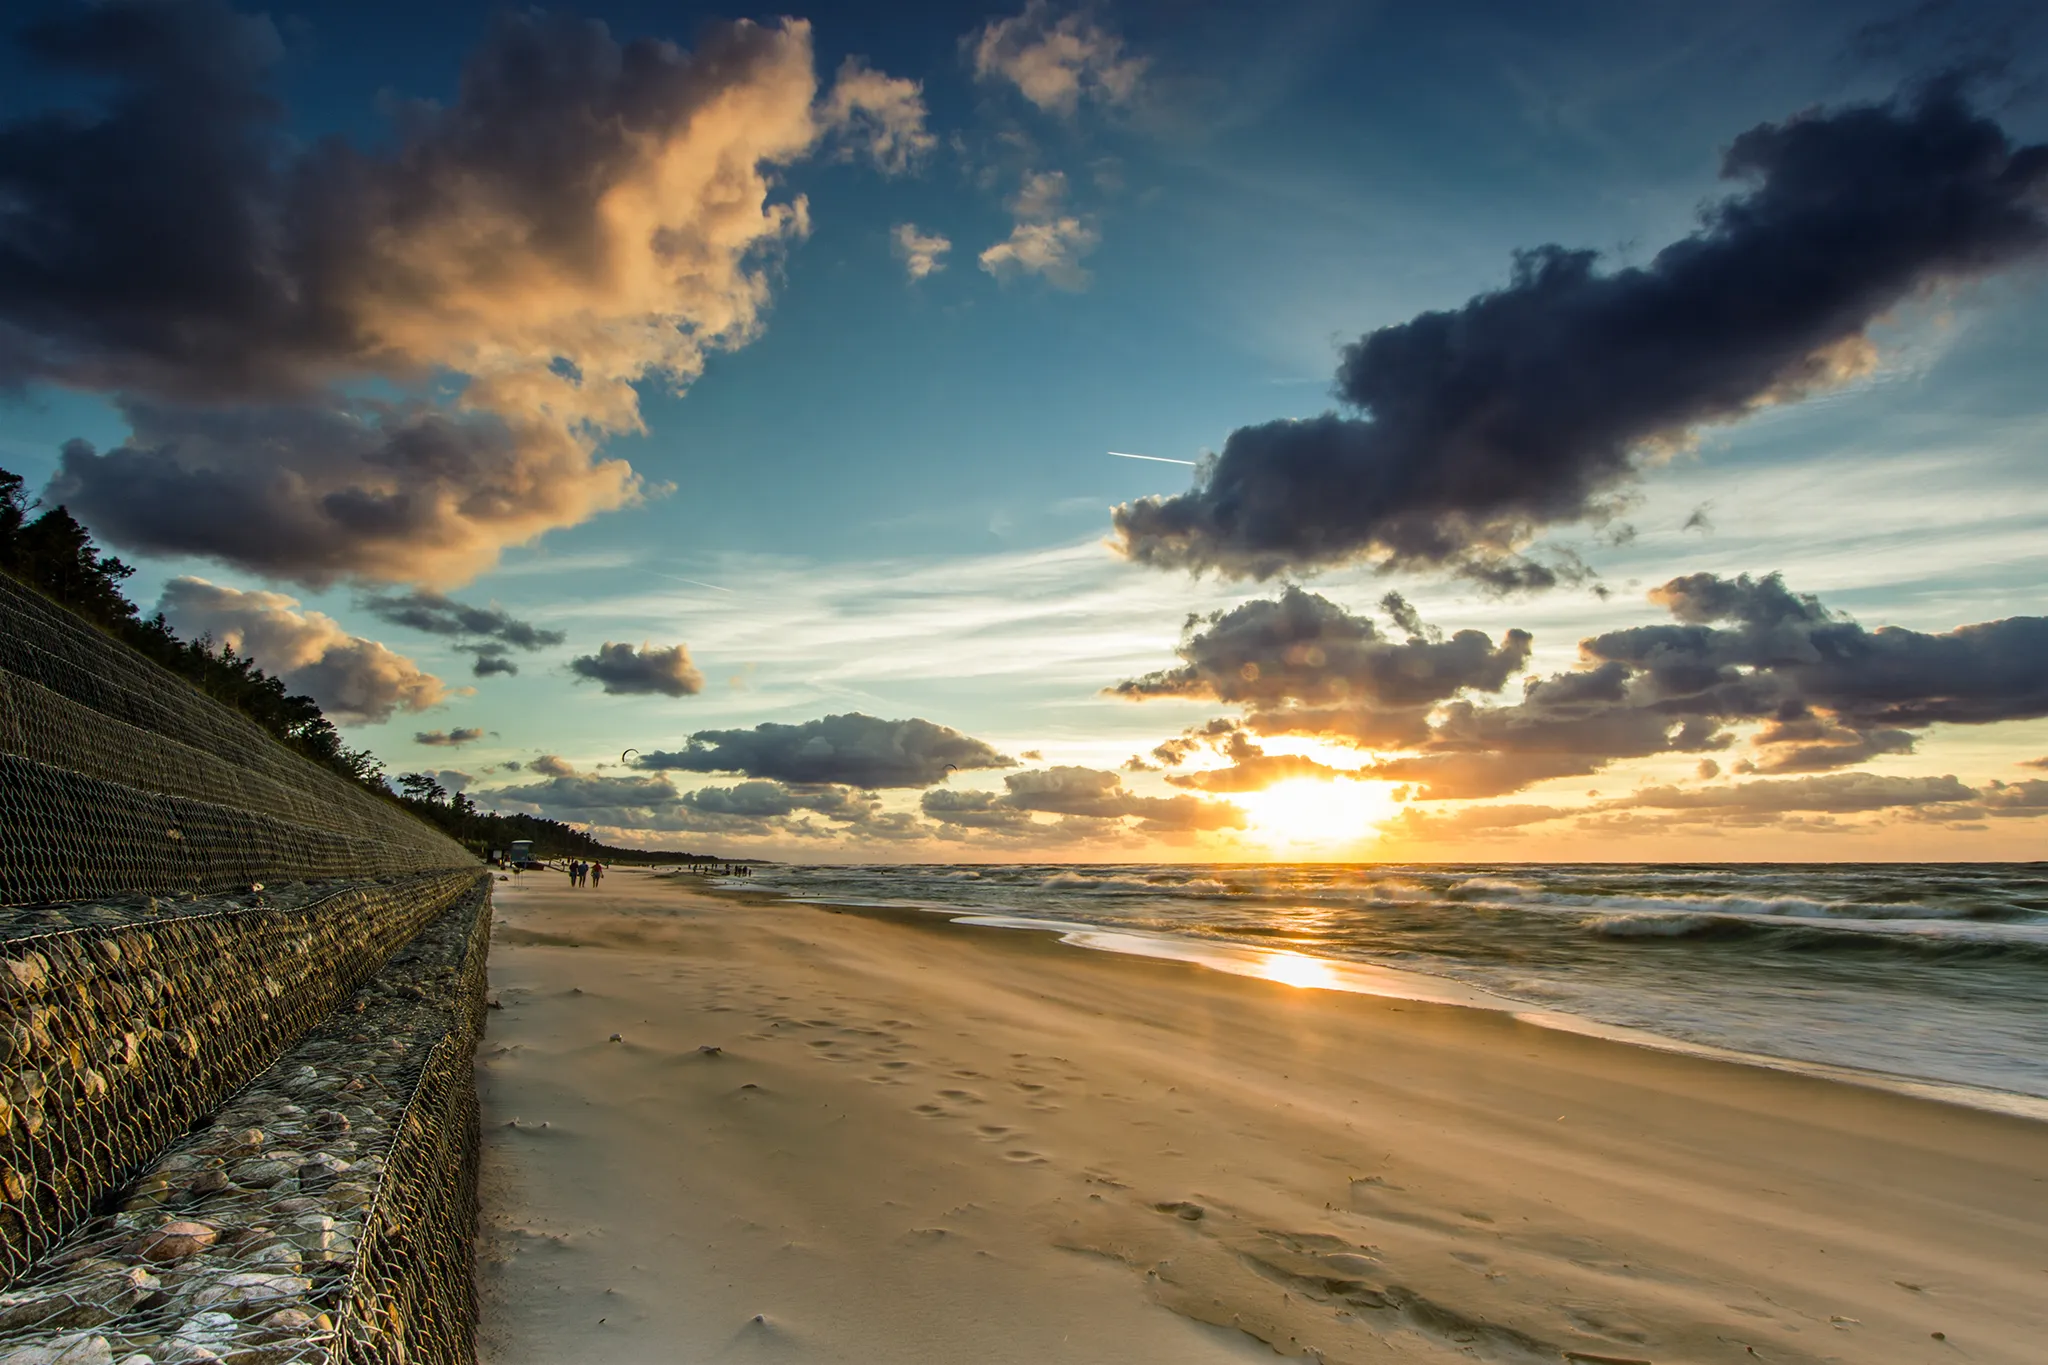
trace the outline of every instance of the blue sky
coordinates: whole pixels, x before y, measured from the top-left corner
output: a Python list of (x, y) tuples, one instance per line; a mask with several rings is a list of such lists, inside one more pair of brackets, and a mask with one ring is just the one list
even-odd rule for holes
[[(1224, 759), (1118, 766), (1231, 707), (1217, 694), (1133, 704), (1101, 690), (1174, 664), (1185, 617), (1273, 598), (1282, 585), (1139, 567), (1106, 548), (1113, 505), (1189, 489), (1190, 469), (1109, 458), (1109, 449), (1197, 460), (1242, 427), (1329, 410), (1340, 345), (1507, 285), (1513, 252), (1547, 243), (1600, 249), (1611, 266), (1641, 265), (1694, 229), (1732, 139), (1805, 110), (1874, 101), (1995, 45), (2008, 64), (1977, 79), (1970, 98), (2017, 145), (2048, 137), (2039, 26), (1997, 5), (1206, 6), (809, 6), (818, 106), (850, 57), (915, 101), (917, 151), (896, 168), (844, 129), (764, 167), (770, 202), (804, 199), (808, 224), (747, 259), (763, 293), (752, 331), (706, 349), (700, 374), (637, 373), (638, 417), (590, 441), (591, 459), (627, 461), (647, 486), (639, 501), (501, 538), (475, 575), (353, 569), (318, 583), (291, 565), (125, 544), (117, 521), (86, 522), (137, 565), (138, 601), (189, 575), (223, 588), (181, 624), (244, 633), (267, 665), (321, 678), (319, 648), (372, 640), (443, 684), (395, 691), (345, 728), (398, 770), (460, 771), (476, 794), (648, 842), (812, 858), (2031, 856), (2039, 837), (2026, 761), (2048, 755), (2048, 724), (2017, 703), (1994, 724), (1933, 724), (1858, 766), (1740, 771), (1747, 729), (1723, 748), (1636, 755), (1478, 800), (1561, 812), (1488, 830), (1437, 818), (1468, 806), (1382, 781), (1323, 781), (1303, 799), (1350, 812), (1332, 825), (1280, 800), (1237, 830), (1144, 815), (1144, 800), (1225, 799), (1174, 778)], [(1670, 619), (1645, 593), (1679, 574), (1770, 574), (1864, 624), (1933, 633), (2038, 613), (2044, 566), (2044, 279), (2038, 255), (1968, 279), (1939, 279), (1863, 328), (1873, 354), (1859, 374), (1731, 423), (1702, 424), (1626, 486), (1632, 540), (1581, 522), (1543, 528), (1533, 544), (1573, 549), (1598, 577), (1504, 598), (1416, 564), (1309, 566), (1283, 576), (1362, 616), (1394, 588), (1441, 630), (1532, 631), (1529, 675), (1577, 669), (1581, 637)], [(271, 10), (283, 55), (266, 71), (298, 148), (334, 134), (367, 148), (392, 145), (395, 97), (459, 104), (458, 74), (492, 28), (493, 7), (348, 5)], [(864, 818), (839, 820), (756, 788), (757, 815), (689, 808), (684, 792), (779, 780), (762, 772), (626, 769), (623, 750), (676, 750), (689, 735), (847, 713), (948, 725), (1019, 762), (878, 790)], [(43, 372), (0, 408), (0, 462), (42, 485), (73, 436), (109, 451), (130, 435), (117, 384)], [(515, 656), (519, 674), (476, 678), (456, 641), (395, 624), (363, 602), (419, 585), (564, 634), (564, 643)], [(686, 647), (702, 687), (672, 696), (573, 672), (605, 642)], [(105, 89), (17, 51), (1, 113), (11, 123), (52, 104), (91, 108)], [(582, 11), (623, 40), (645, 34), (684, 44), (742, 12), (611, 4)], [(440, 376), (320, 372), (352, 401), (462, 391), (438, 318)], [(921, 793), (942, 786), (1012, 801), (1000, 839), (933, 816)], [(1615, 806), (1646, 790), (1733, 791), (1745, 783), (1808, 782), (1680, 818), (1677, 806)], [(1381, 751), (1252, 723), (1267, 752), (1312, 752), (1327, 769), (1353, 770)], [(1042, 271), (977, 259), (1027, 224), (1050, 225), (1065, 254)], [(1066, 768), (1102, 774), (1088, 815), (1004, 779)], [(947, 238), (938, 269), (912, 279), (897, 234)], [(1028, 84), (1063, 52), (1080, 83), (1069, 106)], [(1842, 797), (1850, 772), (1897, 783), (1898, 801)], [(1933, 801), (1909, 782), (1953, 773), (1975, 795)], [(459, 746), (418, 744), (414, 735), (474, 727), (484, 736)]]

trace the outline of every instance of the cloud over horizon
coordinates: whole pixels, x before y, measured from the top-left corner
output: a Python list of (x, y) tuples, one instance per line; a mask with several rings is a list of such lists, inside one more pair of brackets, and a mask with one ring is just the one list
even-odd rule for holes
[(237, 590), (185, 575), (168, 581), (157, 608), (173, 627), (188, 638), (209, 637), (249, 657), (293, 691), (310, 696), (330, 718), (340, 722), (382, 723), (401, 710), (416, 713), (438, 706), (453, 695), (442, 680), (379, 643), (351, 635), (333, 619), (317, 611), (300, 610), (298, 600), (275, 592)]
[(481, 740), (484, 736), (484, 730), (474, 727), (458, 727), (448, 731), (431, 731), (415, 732), (414, 743), (432, 747), (456, 747)]
[(1398, 595), (1387, 596), (1401, 608), (1391, 613), (1409, 637), (1400, 642), (1385, 638), (1370, 619), (1354, 615), (1321, 596), (1290, 584), (1277, 599), (1260, 599), (1186, 622), (1178, 649), (1182, 665), (1119, 683), (1109, 692), (1128, 699), (1205, 698), (1247, 708), (1255, 728), (1312, 728), (1363, 742), (1395, 744), (1424, 736), (1429, 708), (1466, 690), (1497, 692), (1525, 666), (1533, 639), (1527, 631), (1508, 630), (1498, 647), (1480, 630), (1461, 630), (1449, 639), (1432, 638)]
[[(1368, 623), (1299, 588), (1190, 624), (1180, 647), (1184, 665), (1120, 685), (1118, 695), (1211, 697), (1242, 708), (1245, 716), (1199, 726), (1153, 752), (1170, 767), (1197, 750), (1214, 751), (1230, 766), (1168, 777), (1174, 784), (1216, 791), (1245, 790), (1285, 776), (1329, 776), (1336, 772), (1294, 756), (1265, 754), (1255, 736), (1319, 736), (1373, 751), (1351, 775), (1405, 783), (1416, 800), (1479, 799), (1508, 795), (1549, 779), (1591, 775), (1621, 760), (1668, 754), (1727, 754), (1742, 746), (1735, 774), (1823, 773), (1914, 750), (1920, 734), (1936, 724), (1975, 726), (2048, 717), (2048, 617), (2013, 617), (1931, 634), (1893, 626), (1869, 629), (1786, 587), (1778, 575), (1725, 577), (1702, 573), (1673, 578), (1647, 595), (1673, 622), (1616, 629), (1581, 640), (1578, 667), (1525, 680), (1519, 700), (1484, 705), (1471, 694), (1497, 691), (1527, 658), (1531, 637), (1512, 630), (1499, 651), (1478, 631), (1438, 640), (1410, 614), (1396, 612), (1418, 631), (1402, 646), (1375, 638)], [(1320, 649), (1325, 665), (1305, 668)], [(1719, 776), (1719, 760), (1701, 774)]]
[[(389, 145), (365, 151), (339, 138), (295, 140), (270, 87), (284, 48), (272, 23), (212, 0), (117, 0), (30, 26), (22, 40), (32, 60), (106, 81), (107, 95), (90, 113), (27, 115), (0, 128), (0, 386), (43, 382), (112, 396), (129, 422), (129, 438), (107, 452), (68, 443), (49, 495), (120, 547), (205, 557), (320, 588), (342, 579), (449, 587), (492, 567), (503, 549), (633, 502), (647, 491), (626, 463), (597, 454), (604, 435), (641, 429), (637, 383), (687, 386), (712, 352), (743, 346), (762, 330), (776, 255), (809, 230), (806, 199), (781, 196), (776, 172), (837, 136), (896, 171), (930, 145), (916, 86), (850, 62), (821, 99), (807, 23), (707, 25), (694, 51), (646, 38), (619, 43), (601, 23), (535, 12), (502, 15), (468, 60), (454, 101), (401, 105)], [(401, 399), (358, 398), (363, 379), (399, 385)]]
[(1549, 245), (1518, 253), (1509, 285), (1448, 312), (1431, 312), (1371, 332), (1343, 349), (1335, 396), (1352, 411), (1238, 428), (1200, 467), (1190, 492), (1128, 501), (1112, 514), (1118, 548), (1133, 562), (1258, 580), (1348, 563), (1451, 572), (1498, 590), (1546, 587), (1579, 571), (1569, 559), (1530, 557), (1529, 542), (1547, 528), (1612, 519), (1626, 503), (1646, 461), (1686, 445), (1697, 431), (1839, 385), (1876, 363), (1868, 329), (1893, 308), (1942, 284), (1978, 278), (2040, 255), (2048, 244), (2048, 145), (2015, 146), (1998, 124), (1974, 111), (1952, 78), (1885, 103), (1809, 112), (1738, 135), (1723, 157), (1722, 176), (1746, 187), (1706, 208), (1698, 231), (1665, 247), (1648, 265), (1600, 273), (1595, 252)]
[(473, 673), (479, 677), (497, 674), (516, 674), (519, 668), (508, 656), (510, 649), (533, 651), (565, 643), (565, 632), (542, 629), (510, 615), (494, 603), (488, 607), (471, 606), (432, 590), (417, 590), (406, 594), (364, 595), (357, 604), (387, 622), (434, 635), (453, 638), (474, 651)]
[(832, 715), (794, 725), (767, 721), (750, 729), (705, 730), (691, 735), (682, 750), (643, 752), (634, 765), (642, 769), (713, 773), (728, 772), (798, 784), (839, 784), (865, 789), (931, 786), (945, 779), (948, 766), (964, 771), (1015, 766), (1015, 760), (977, 739), (924, 719), (884, 720), (857, 712)]
[(704, 685), (703, 673), (693, 663), (684, 644), (658, 648), (644, 642), (638, 649), (628, 643), (607, 642), (595, 654), (574, 658), (568, 667), (579, 678), (600, 682), (604, 692), (611, 695), (660, 695), (680, 697), (701, 693)]

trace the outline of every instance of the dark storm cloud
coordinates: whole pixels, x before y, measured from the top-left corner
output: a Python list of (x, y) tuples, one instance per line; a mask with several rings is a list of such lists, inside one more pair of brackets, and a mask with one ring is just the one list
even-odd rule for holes
[(1873, 630), (1833, 614), (1812, 595), (1790, 592), (1779, 576), (1727, 578), (1700, 573), (1671, 580), (1651, 594), (1678, 622), (1605, 633), (1581, 643), (1585, 656), (1633, 670), (1639, 698), (1665, 713), (1761, 719), (1756, 766), (1765, 771), (1799, 771), (1848, 766), (1875, 754), (1910, 751), (1916, 731), (1936, 723), (1976, 725), (2048, 716), (2048, 617), (2020, 617), (1963, 626), (1938, 635), (1889, 626)]
[(919, 806), (925, 815), (944, 824), (971, 829), (1013, 832), (1037, 827), (1031, 812), (1006, 803), (1001, 793), (936, 789), (924, 793)]
[[(548, 813), (589, 820), (593, 811), (624, 809), (656, 810), (672, 807), (682, 799), (667, 777), (610, 776), (556, 772), (541, 782), (507, 787), (490, 793), (495, 798), (538, 806)], [(538, 763), (532, 766), (543, 772), (552, 772)]]
[[(503, 657), (507, 647), (530, 651), (561, 645), (567, 639), (564, 632), (543, 629), (514, 617), (495, 605), (482, 607), (466, 604), (436, 591), (419, 590), (401, 594), (369, 595), (359, 599), (358, 606), (392, 624), (461, 641), (477, 648), (479, 672), (517, 672), (516, 667)], [(487, 659), (496, 661), (490, 668), (484, 666)]]
[(1228, 802), (1203, 800), (1192, 796), (1147, 797), (1126, 790), (1118, 772), (1075, 766), (1058, 766), (1004, 776), (1007, 793), (998, 799), (1002, 807), (1090, 820), (1116, 820), (1128, 817), (1138, 817), (1140, 831), (1153, 833), (1240, 828), (1246, 823), (1242, 809)]
[(1788, 811), (1842, 814), (1967, 801), (1979, 794), (1953, 776), (1908, 776), (1847, 772), (1791, 779), (1762, 779), (1718, 787), (1691, 789), (1664, 786), (1647, 788), (1603, 805), (1602, 809), (1645, 808), (1680, 811), (1768, 814)]
[(1466, 690), (1497, 691), (1528, 661), (1530, 634), (1511, 629), (1497, 649), (1490, 637), (1476, 630), (1461, 630), (1447, 640), (1427, 629), (1406, 601), (1390, 593), (1390, 611), (1410, 638), (1399, 642), (1385, 638), (1369, 619), (1353, 615), (1324, 597), (1289, 584), (1279, 598), (1257, 600), (1186, 623), (1178, 650), (1182, 665), (1118, 684), (1112, 694), (1138, 700), (1163, 697), (1208, 698), (1248, 708), (1261, 728), (1276, 729), (1285, 724), (1347, 734), (1366, 742), (1393, 744), (1423, 736), (1428, 708)]
[[(821, 101), (808, 24), (705, 24), (694, 51), (656, 40), (617, 41), (601, 23), (527, 10), (501, 15), (467, 61), (452, 99), (391, 103), (394, 128), (373, 147), (299, 138), (272, 89), (284, 48), (272, 23), (214, 0), (108, 0), (68, 6), (21, 34), (26, 62), (91, 90), (90, 103), (0, 123), (0, 389), (39, 381), (114, 396), (135, 429), (114, 451), (70, 446), (53, 490), (104, 538), (136, 550), (197, 554), (322, 586), (340, 578), (449, 585), (489, 568), (504, 548), (634, 501), (643, 489), (627, 465), (595, 456), (604, 435), (640, 427), (636, 383), (687, 384), (711, 352), (744, 345), (760, 331), (777, 254), (806, 231), (804, 208), (780, 189), (779, 172), (838, 131), (896, 167), (931, 142), (916, 86), (850, 62)], [(392, 385), (417, 389), (443, 375), (462, 396), (392, 409), (358, 395)]]
[(786, 817), (804, 810), (845, 821), (859, 821), (876, 812), (875, 799), (843, 786), (792, 786), (778, 781), (752, 780), (725, 787), (706, 787), (683, 794), (681, 804), (698, 813), (760, 819)]
[(606, 642), (596, 654), (574, 658), (568, 666), (578, 677), (599, 682), (606, 694), (625, 695), (661, 694), (675, 698), (700, 693), (705, 681), (682, 644), (658, 648), (645, 643), (637, 649), (630, 644)]
[(529, 652), (565, 643), (564, 632), (542, 629), (512, 616), (495, 605), (478, 608), (429, 589), (400, 594), (368, 595), (358, 599), (358, 606), (393, 624), (461, 641), (474, 651), (473, 676), (516, 675), (519, 667), (508, 655), (513, 648)]
[[(1612, 631), (1580, 641), (1580, 666), (1525, 682), (1518, 701), (1486, 704), (1470, 696), (1527, 658), (1528, 636), (1510, 631), (1501, 651), (1474, 645), (1459, 668), (1427, 669), (1462, 637), (1431, 644), (1425, 631), (1401, 646), (1373, 645), (1415, 665), (1396, 683), (1343, 706), (1331, 704), (1332, 680), (1306, 662), (1287, 668), (1289, 641), (1342, 634), (1357, 649), (1360, 622), (1294, 588), (1278, 600), (1248, 604), (1182, 641), (1183, 666), (1120, 688), (1212, 697), (1245, 707), (1244, 720), (1218, 719), (1159, 746), (1153, 756), (1176, 768), (1195, 750), (1215, 751), (1231, 765), (1168, 779), (1212, 791), (1249, 790), (1288, 776), (1331, 776), (1290, 755), (1266, 755), (1253, 740), (1262, 735), (1311, 733), (1387, 751), (1356, 774), (1409, 784), (1424, 799), (1495, 797), (1550, 779), (1590, 775), (1619, 760), (1677, 753), (1712, 755), (1746, 744), (1737, 773), (1823, 773), (1914, 750), (1918, 735), (1934, 724), (1982, 725), (2048, 716), (2048, 617), (2014, 617), (1932, 634), (1898, 627), (1867, 628), (1786, 587), (1781, 578), (1696, 574), (1670, 580), (1648, 595), (1674, 618), (1666, 623)], [(1278, 657), (1282, 666), (1247, 678), (1230, 670), (1237, 661)], [(1222, 628), (1225, 623), (1297, 623), (1262, 633)], [(1380, 712), (1379, 702), (1441, 697), (1439, 701)], [(1718, 775), (1718, 760), (1706, 759), (1702, 775)]]
[(1016, 762), (979, 740), (924, 719), (886, 720), (849, 712), (796, 724), (764, 723), (751, 729), (701, 731), (692, 735), (682, 750), (641, 754), (636, 767), (701, 772), (731, 772), (801, 784), (830, 783), (869, 789), (930, 786), (944, 779), (949, 766), (964, 770), (1011, 767)]
[(490, 565), (499, 549), (618, 505), (635, 494), (631, 473), (616, 460), (593, 464), (582, 440), (558, 425), (477, 411), (446, 412), (417, 405), (377, 406), (308, 399), (301, 403), (206, 408), (132, 399), (120, 403), (131, 432), (125, 441), (102, 452), (83, 440), (67, 441), (45, 498), (69, 507), (105, 539), (149, 554), (205, 556), (247, 570), (326, 587), (343, 578), (425, 582), (460, 580)]
[(2029, 817), (2048, 816), (2048, 780), (2030, 779), (2015, 783), (1992, 781), (1977, 795), (1987, 813), (1996, 816), (2010, 816)]
[(900, 839), (926, 836), (932, 829), (903, 813), (882, 812), (875, 794), (837, 785), (792, 785), (776, 781), (756, 780), (679, 792), (666, 775), (617, 777), (576, 773), (557, 763), (545, 781), (507, 787), (488, 793), (491, 799), (531, 806), (551, 816), (614, 828), (741, 837), (818, 839), (853, 833), (865, 838)]
[(414, 741), (420, 745), (454, 747), (478, 741), (485, 735), (481, 728), (459, 727), (448, 731), (415, 732)]
[(485, 645), (476, 650), (472, 671), (475, 677), (484, 677), (498, 675), (515, 675), (519, 672), (517, 664), (508, 657), (504, 647), (497, 645)]
[(1953, 80), (1887, 103), (1809, 113), (1742, 133), (1723, 156), (1722, 175), (1748, 187), (1706, 209), (1699, 231), (1664, 248), (1648, 266), (1599, 273), (1595, 253), (1547, 245), (1519, 254), (1507, 288), (1370, 333), (1343, 350), (1335, 392), (1358, 416), (1335, 414), (1237, 429), (1187, 493), (1126, 503), (1113, 516), (1122, 551), (1143, 564), (1261, 578), (1352, 561), (1456, 571), (1496, 588), (1547, 586), (1559, 571), (1518, 554), (1545, 527), (1610, 517), (1635, 480), (1643, 456), (1685, 444), (1692, 432), (1838, 383), (1869, 365), (1868, 326), (1902, 301), (1942, 282), (1981, 276), (2040, 253), (2048, 241), (2048, 145), (2014, 146), (1997, 124), (1973, 112)]

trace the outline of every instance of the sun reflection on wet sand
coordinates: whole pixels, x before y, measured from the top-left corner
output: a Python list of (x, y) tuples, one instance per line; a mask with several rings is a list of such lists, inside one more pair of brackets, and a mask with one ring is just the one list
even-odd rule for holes
[(1289, 951), (1269, 951), (1256, 964), (1257, 974), (1267, 979), (1299, 988), (1341, 989), (1345, 986), (1333, 964), (1329, 961)]

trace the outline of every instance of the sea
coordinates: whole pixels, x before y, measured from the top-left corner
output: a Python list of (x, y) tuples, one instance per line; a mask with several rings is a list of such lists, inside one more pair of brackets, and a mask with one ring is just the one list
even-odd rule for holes
[(744, 883), (750, 890), (839, 906), (909, 908), (997, 929), (1055, 934), (1080, 947), (1172, 958), (1295, 984), (1505, 1009), (1539, 1024), (1920, 1088), (2037, 1116), (2048, 1116), (2048, 864), (1496, 865), (1387, 864), (763, 866)]

